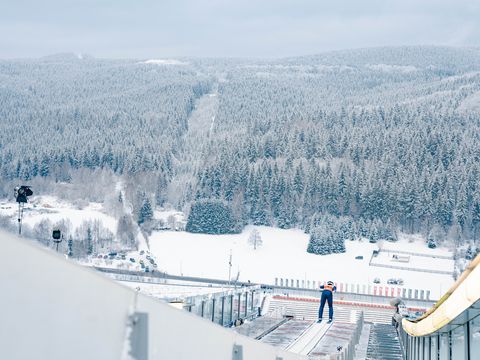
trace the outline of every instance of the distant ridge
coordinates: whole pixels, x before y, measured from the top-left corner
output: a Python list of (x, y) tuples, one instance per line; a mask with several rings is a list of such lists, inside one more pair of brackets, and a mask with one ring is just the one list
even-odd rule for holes
[(425, 67), (432, 66), (439, 67), (458, 68), (466, 67), (471, 68), (480, 66), (480, 47), (459, 47), (437, 46), (400, 46), (398, 47), (379, 47), (352, 49), (334, 51), (304, 56), (282, 58), (277, 61), (291, 63), (308, 64), (319, 63), (327, 65), (344, 65), (357, 66), (371, 64), (380, 64)]
[(57, 53), (40, 57), (41, 60), (60, 60), (69, 61), (76, 60), (95, 59), (92, 55), (80, 53), (65, 52), (63, 53)]

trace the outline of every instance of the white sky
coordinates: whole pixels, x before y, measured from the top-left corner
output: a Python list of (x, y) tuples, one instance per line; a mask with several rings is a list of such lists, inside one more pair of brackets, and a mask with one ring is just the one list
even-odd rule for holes
[(340, 0), (336, 1), (314, 0), (79, 0), (2, 0), (0, 4), (0, 58), (35, 57), (61, 52), (87, 53), (97, 57), (122, 58), (144, 58), (189, 56), (208, 57), (276, 57), (312, 54), (330, 50), (377, 46), (426, 44), (433, 45), (480, 46), (480, 0)]

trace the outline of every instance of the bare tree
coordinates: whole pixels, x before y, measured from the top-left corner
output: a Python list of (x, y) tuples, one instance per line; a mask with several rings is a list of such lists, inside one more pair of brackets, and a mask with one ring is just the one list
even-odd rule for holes
[(167, 218), (167, 223), (171, 231), (172, 230), (176, 230), (176, 219), (174, 215), (169, 215)]
[(257, 229), (253, 229), (250, 234), (248, 241), (250, 245), (253, 245), (255, 251), (257, 248), (257, 247), (261, 246), (263, 242), (262, 241), (260, 234)]

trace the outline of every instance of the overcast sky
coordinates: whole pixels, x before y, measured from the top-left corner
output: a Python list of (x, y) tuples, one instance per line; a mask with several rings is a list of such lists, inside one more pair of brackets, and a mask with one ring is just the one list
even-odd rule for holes
[(256, 0), (43, 0), (1, 0), (0, 5), (0, 58), (36, 57), (61, 52), (87, 53), (96, 57), (119, 58), (158, 58), (187, 56), (206, 57), (276, 57), (313, 54), (330, 50), (377, 46), (422, 44), (435, 45), (480, 46), (480, 0)]

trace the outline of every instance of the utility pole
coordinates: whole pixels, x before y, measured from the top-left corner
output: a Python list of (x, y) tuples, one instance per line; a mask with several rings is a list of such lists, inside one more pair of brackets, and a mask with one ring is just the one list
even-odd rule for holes
[(18, 205), (18, 234), (21, 235), (22, 220), (23, 216), (23, 203), (19, 202)]
[(230, 249), (229, 261), (228, 266), (229, 264), (229, 270), (228, 281), (229, 286), (231, 282), (231, 276), (232, 260), (232, 250)]

